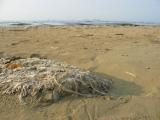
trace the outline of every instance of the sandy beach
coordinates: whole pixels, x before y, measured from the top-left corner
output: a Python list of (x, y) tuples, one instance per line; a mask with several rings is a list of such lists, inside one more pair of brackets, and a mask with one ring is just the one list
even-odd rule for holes
[(29, 106), (20, 106), (16, 97), (12, 96), (4, 96), (0, 95), (0, 120), (74, 120), (159, 120), (160, 118), (160, 69), (160, 26), (125, 26), (117, 25), (99, 26), (93, 25), (53, 26), (47, 26), (23, 27), (0, 27), (0, 56), (6, 54), (24, 57), (29, 57), (34, 54), (36, 54), (48, 59), (53, 59), (77, 66), (77, 67), (95, 72), (105, 76), (113, 80), (113, 87), (110, 91), (107, 96), (101, 96), (93, 98), (80, 98), (68, 97), (54, 104), (46, 103), (35, 107)]

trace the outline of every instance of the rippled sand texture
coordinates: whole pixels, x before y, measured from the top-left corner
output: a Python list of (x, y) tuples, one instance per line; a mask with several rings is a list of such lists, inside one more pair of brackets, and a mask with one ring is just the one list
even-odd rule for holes
[(5, 120), (36, 120), (34, 119), (42, 120), (46, 119), (51, 120), (114, 120), (160, 120), (160, 93), (159, 95), (160, 89), (160, 27), (156, 26), (103, 26), (38, 26), (40, 27), (20, 28), (0, 28), (0, 54), (4, 54), (4, 53), (26, 57), (37, 54), (45, 58), (56, 59), (60, 61), (64, 61), (69, 64), (75, 65), (81, 68), (96, 72), (108, 78), (111, 78), (114, 82), (112, 90), (105, 96), (93, 98), (86, 98), (68, 97), (59, 102), (54, 104), (48, 103), (42, 103), (37, 106), (23, 106), (19, 105), (17, 98), (10, 96), (0, 96), (0, 119)]

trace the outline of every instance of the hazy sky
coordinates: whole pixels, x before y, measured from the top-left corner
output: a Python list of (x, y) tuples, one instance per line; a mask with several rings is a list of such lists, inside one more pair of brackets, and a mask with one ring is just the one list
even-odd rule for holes
[(88, 19), (100, 19), (107, 20), (126, 21), (135, 21), (156, 22), (160, 22), (160, 0), (0, 0), (0, 21), (7, 20), (67, 20)]

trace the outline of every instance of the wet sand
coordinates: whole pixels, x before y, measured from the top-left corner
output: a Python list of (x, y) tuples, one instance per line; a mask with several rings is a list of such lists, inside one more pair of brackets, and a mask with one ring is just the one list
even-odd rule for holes
[(52, 104), (50, 103), (43, 103), (36, 106), (20, 106), (16, 97), (10, 96), (4, 96), (0, 95), (0, 120), (36, 120), (34, 119), (42, 120), (90, 120), (160, 120), (160, 94), (159, 96), (160, 88), (160, 27), (156, 26), (38, 26), (40, 27), (16, 28), (0, 28), (0, 54), (4, 53), (17, 56), (28, 57), (32, 54), (38, 54), (45, 58), (54, 59), (78, 66), (78, 67), (96, 72), (104, 76), (111, 78), (114, 82), (113, 87), (107, 96), (103, 96), (94, 98), (81, 98), (69, 97), (62, 100), (57, 103)]

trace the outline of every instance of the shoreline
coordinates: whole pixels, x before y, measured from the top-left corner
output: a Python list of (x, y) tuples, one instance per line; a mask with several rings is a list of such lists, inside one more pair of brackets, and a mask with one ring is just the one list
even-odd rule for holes
[(93, 26), (136, 26), (134, 27), (139, 26), (160, 26), (160, 23), (146, 22), (135, 22), (119, 21), (109, 21), (93, 20), (81, 20), (77, 21), (0, 21), (0, 27), (17, 27), (28, 26), (32, 27), (37, 26), (80, 26), (78, 25), (82, 26), (84, 25)]

